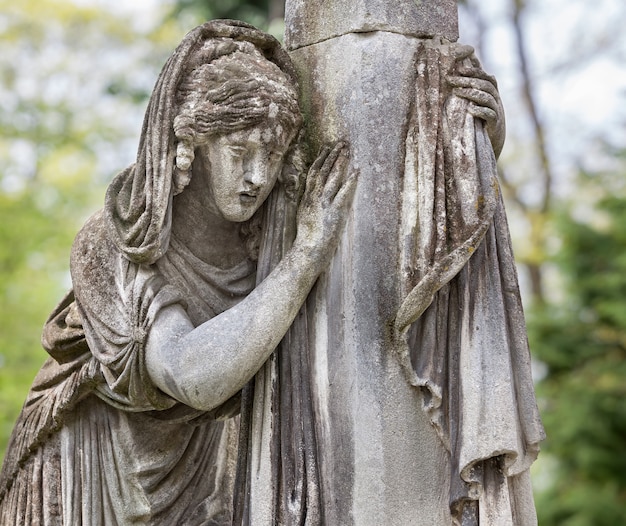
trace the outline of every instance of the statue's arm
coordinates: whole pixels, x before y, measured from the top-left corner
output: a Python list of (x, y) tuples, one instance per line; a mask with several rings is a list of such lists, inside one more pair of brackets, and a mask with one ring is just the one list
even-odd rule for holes
[(146, 341), (146, 364), (149, 375), (156, 386), (174, 398), (194, 408), (209, 410), (220, 405), (240, 390), (260, 368), (286, 333), (320, 273), (326, 268), (335, 249), (344, 223), (345, 211), (350, 201), (356, 182), (355, 174), (346, 178), (347, 153), (341, 144), (329, 152), (324, 152), (313, 165), (307, 179), (307, 186), (298, 214), (298, 232), (292, 248), (262, 283), (237, 305), (196, 328), (192, 326), (183, 308), (177, 305), (165, 308), (157, 316)]

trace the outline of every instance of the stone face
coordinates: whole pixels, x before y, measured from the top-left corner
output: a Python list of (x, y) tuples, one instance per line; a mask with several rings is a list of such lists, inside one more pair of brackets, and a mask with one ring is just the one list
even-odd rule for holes
[(350, 33), (365, 33), (373, 31), (384, 31), (425, 38), (441, 36), (451, 41), (458, 40), (458, 28), (456, 0), (399, 0), (391, 1), (369, 0), (340, 1), (289, 0), (286, 4), (286, 19), (288, 26), (286, 34), (286, 47), (292, 50)]

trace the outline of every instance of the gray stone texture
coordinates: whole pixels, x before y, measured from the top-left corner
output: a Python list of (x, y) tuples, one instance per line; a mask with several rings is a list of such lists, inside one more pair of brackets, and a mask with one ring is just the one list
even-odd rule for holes
[(404, 146), (407, 119), (414, 94), (414, 61), (418, 40), (400, 34), (375, 32), (362, 34), (349, 34), (292, 52), (292, 57), (302, 75), (303, 106), (313, 144), (322, 144), (335, 137), (350, 140), (354, 170), (359, 170), (359, 184), (350, 215), (347, 232), (329, 271), (318, 284), (309, 306), (315, 313), (315, 344), (313, 348), (314, 392), (322, 425), (319, 447), (330, 454), (321, 456), (321, 478), (326, 517), (330, 524), (412, 524), (417, 509), (422, 524), (448, 524), (451, 520), (446, 506), (445, 488), (449, 486), (445, 450), (421, 410), (420, 393), (409, 385), (392, 348), (388, 324), (398, 309), (398, 262), (400, 258), (397, 227), (400, 221), (401, 175), (404, 170)]
[(426, 38), (441, 36), (451, 41), (456, 41), (458, 37), (458, 28), (456, 0), (399, 0), (391, 1), (369, 0), (331, 1), (289, 0), (286, 3), (286, 18), (288, 26), (285, 37), (285, 43), (288, 50), (292, 50), (350, 33), (365, 33), (373, 31), (386, 31), (411, 36)]
[[(0, 477), (0, 525), (45, 524), (75, 526), (232, 524), (241, 390), (267, 360), (289, 328), (317, 278), (326, 267), (336, 247), (356, 181), (345, 172), (347, 153), (343, 143), (325, 150), (311, 169), (300, 200), (298, 217), (277, 217), (275, 209), (295, 211), (300, 182), (295, 139), (301, 125), (297, 87), (288, 56), (274, 38), (240, 22), (214, 21), (190, 31), (163, 68), (148, 106), (136, 162), (116, 176), (108, 189), (104, 209), (90, 217), (75, 239), (70, 264), (73, 287), (45, 324), (43, 343), (50, 356), (36, 377), (11, 438)], [(260, 249), (264, 232), (294, 233), (284, 251)]]
[[(397, 524), (530, 525), (536, 523), (527, 469), (536, 456), (543, 432), (537, 413), (530, 374), (530, 362), (513, 258), (496, 178), (494, 150), (499, 153), (504, 135), (500, 101), (470, 50), (449, 43), (456, 40), (456, 2), (311, 2), (287, 1), (287, 45), (300, 79), (307, 137), (311, 149), (342, 138), (351, 144), (351, 169), (359, 172), (359, 182), (342, 239), (328, 272), (323, 273), (306, 304), (305, 350), (309, 369), (299, 371), (311, 401), (297, 406), (279, 405), (285, 394), (274, 386), (286, 381), (280, 363), (290, 359), (284, 354), (256, 380), (252, 432), (257, 467), (251, 486), (252, 501), (265, 503), (251, 512), (252, 523), (270, 523), (275, 516), (318, 523), (354, 525)], [(295, 486), (305, 486), (300, 501), (285, 503), (271, 495), (285, 481), (271, 469), (276, 462), (285, 470), (293, 469), (289, 456), (276, 456), (275, 445), (295, 438), (275, 430), (278, 423), (307, 411), (314, 433), (299, 439), (317, 478), (296, 478)], [(476, 108), (485, 98), (469, 92), (476, 88), (492, 93), (494, 117)], [(484, 79), (487, 83), (458, 83), (455, 79), (466, 75)]]

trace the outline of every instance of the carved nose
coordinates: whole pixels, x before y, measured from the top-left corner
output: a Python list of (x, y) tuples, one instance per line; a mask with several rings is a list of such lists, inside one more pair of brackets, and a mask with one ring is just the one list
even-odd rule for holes
[(248, 184), (257, 187), (262, 186), (266, 181), (266, 168), (262, 162), (252, 159), (244, 168), (244, 181)]
[(261, 172), (252, 168), (248, 170), (244, 173), (244, 181), (249, 185), (256, 188), (263, 184), (263, 177)]

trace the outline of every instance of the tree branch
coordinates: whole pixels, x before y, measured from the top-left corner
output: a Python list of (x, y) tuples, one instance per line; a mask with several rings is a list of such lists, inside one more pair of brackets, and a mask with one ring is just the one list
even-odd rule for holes
[(534, 95), (533, 81), (529, 71), (524, 34), (521, 21), (525, 5), (525, 0), (513, 0), (513, 11), (512, 22), (516, 46), (522, 79), (521, 91), (523, 100), (531, 120), (536, 140), (536, 146), (543, 182), (543, 195), (539, 211), (546, 214), (550, 209), (552, 193), (552, 184), (553, 178), (551, 162), (547, 150), (544, 127), (541, 121)]

